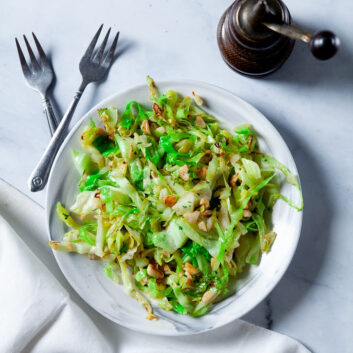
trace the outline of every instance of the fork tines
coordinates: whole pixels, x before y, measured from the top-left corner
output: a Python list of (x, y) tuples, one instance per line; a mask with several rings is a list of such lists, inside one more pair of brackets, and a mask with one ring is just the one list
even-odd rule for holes
[[(31, 68), (29, 66), (28, 65), (17, 38), (15, 38), (17, 50), (24, 75), (26, 76), (31, 73), (31, 69), (32, 68), (35, 72), (41, 69), (41, 67), (37, 60), (29, 43), (26, 36), (24, 35), (23, 34), (24, 39), (30, 59), (30, 65), (31, 63)], [(38, 51), (39, 55), (42, 64), (49, 65), (49, 62), (46, 56), (44, 51), (41, 46), (37, 38), (33, 32), (32, 31), (32, 35)]]
[(111, 30), (111, 28), (109, 28), (99, 48), (95, 54), (94, 50), (101, 32), (103, 27), (103, 23), (99, 28), (88, 47), (84, 55), (84, 57), (90, 58), (93, 61), (106, 66), (110, 66), (113, 60), (114, 54), (117, 44), (119, 37), (119, 32), (116, 34), (111, 45), (110, 49), (105, 53), (104, 52)]

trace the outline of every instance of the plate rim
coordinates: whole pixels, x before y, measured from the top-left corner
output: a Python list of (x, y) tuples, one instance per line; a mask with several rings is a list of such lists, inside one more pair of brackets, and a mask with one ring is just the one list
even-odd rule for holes
[[(154, 332), (154, 335), (169, 336), (184, 336), (198, 334), (216, 329), (226, 325), (242, 317), (262, 302), (273, 290), (278, 284), (286, 272), (293, 258), (297, 248), (301, 234), (303, 218), (303, 210), (298, 213), (296, 237), (292, 243), (289, 255), (286, 260), (275, 274), (272, 282), (264, 288), (261, 299), (257, 298), (252, 304), (242, 311), (238, 317), (226, 316), (222, 323), (218, 320), (216, 324), (197, 331), (192, 330), (185, 332), (174, 331), (169, 333), (164, 333)], [(188, 85), (192, 87), (196, 92), (199, 87), (207, 89), (215, 90), (224, 95), (226, 95), (231, 99), (235, 100), (248, 110), (250, 115), (255, 113), (260, 120), (260, 123), (265, 123), (276, 135), (286, 149), (286, 153), (293, 164), (292, 171), (297, 177), (301, 187), (300, 176), (293, 156), (287, 144), (279, 132), (269, 119), (268, 120), (264, 114), (251, 104), (240, 97), (231, 91), (214, 84), (198, 80), (182, 79), (169, 79), (167, 80), (156, 81), (157, 87), (161, 86)], [(131, 86), (125, 89), (121, 89), (98, 102), (97, 104), (87, 111), (78, 119), (65, 137), (57, 153), (51, 168), (46, 189), (45, 200), (45, 220), (48, 239), (52, 240), (50, 229), (51, 224), (50, 221), (51, 210), (49, 207), (50, 187), (53, 181), (53, 171), (64, 149), (69, 142), (72, 136), (79, 128), (82, 122), (89, 119), (89, 116), (99, 108), (107, 104), (111, 100), (115, 99), (117, 96), (145, 88), (149, 89), (145, 83)], [(52, 249), (53, 254), (58, 265), (66, 280), (84, 302), (94, 309), (98, 313), (116, 324), (120, 325), (138, 332), (151, 334), (151, 332), (142, 328), (136, 328), (135, 326), (115, 321), (105, 313), (100, 311), (93, 303), (86, 301), (79, 291), (71, 277), (67, 276), (55, 251)]]

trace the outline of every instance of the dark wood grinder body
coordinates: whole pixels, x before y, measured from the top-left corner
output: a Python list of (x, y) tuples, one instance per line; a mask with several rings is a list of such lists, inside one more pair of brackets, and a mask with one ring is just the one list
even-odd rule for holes
[(295, 41), (288, 37), (275, 32), (265, 27), (261, 21), (267, 21), (291, 25), (291, 16), (285, 4), (280, 0), (267, 0), (266, 6), (272, 10), (267, 10), (262, 2), (257, 0), (236, 0), (224, 13), (218, 25), (217, 34), (218, 44), (224, 60), (232, 69), (244, 75), (254, 77), (261, 77), (270, 74), (279, 68), (286, 60), (292, 51)]

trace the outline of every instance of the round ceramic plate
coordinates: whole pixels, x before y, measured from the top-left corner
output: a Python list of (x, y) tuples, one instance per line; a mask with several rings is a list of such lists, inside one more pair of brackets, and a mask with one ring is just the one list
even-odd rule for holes
[[(145, 309), (125, 293), (122, 286), (116, 284), (104, 275), (103, 264), (99, 261), (91, 261), (82, 255), (54, 252), (55, 257), (63, 273), (71, 285), (83, 299), (100, 313), (116, 323), (141, 332), (163, 335), (182, 335), (199, 333), (219, 327), (241, 317), (263, 300), (280, 280), (287, 268), (294, 254), (300, 234), (302, 218), (302, 214), (281, 201), (277, 201), (272, 216), (273, 229), (278, 235), (270, 252), (262, 257), (259, 266), (251, 266), (245, 275), (238, 279), (229, 296), (217, 304), (207, 315), (197, 318), (177, 314), (172, 311), (167, 312), (154, 305), (154, 313), (160, 318), (156, 321), (145, 320), (146, 314)], [(222, 89), (205, 83), (185, 81), (170, 81), (157, 84), (161, 93), (171, 88), (183, 95), (191, 95), (193, 91), (205, 99), (205, 110), (218, 118), (229, 131), (239, 124), (250, 123), (254, 128), (258, 136), (260, 150), (270, 154), (289, 168), (296, 175), (297, 169), (290, 151), (281, 136), (268, 120), (256, 109), (236, 96)], [(129, 101), (134, 100), (150, 107), (149, 90), (144, 84), (107, 98), (82, 117), (69, 134), (62, 145), (52, 168), (47, 189), (46, 206), (46, 216), (50, 240), (61, 240), (65, 230), (64, 224), (56, 217), (55, 206), (59, 200), (65, 205), (71, 205), (76, 195), (79, 176), (72, 162), (71, 149), (80, 149), (80, 136), (90, 117), (98, 121), (97, 109), (113, 105), (121, 111)], [(299, 196), (295, 189), (286, 183), (281, 192), (298, 204)]]

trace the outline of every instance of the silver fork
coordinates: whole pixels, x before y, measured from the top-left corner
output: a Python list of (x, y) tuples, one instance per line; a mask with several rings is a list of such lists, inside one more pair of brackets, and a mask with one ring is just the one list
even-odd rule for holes
[(47, 96), (47, 91), (53, 80), (54, 76), (52, 68), (48, 59), (37, 38), (32, 31), (33, 38), (38, 51), (40, 60), (38, 62), (28, 41), (25, 35), (23, 35), (28, 52), (31, 61), (29, 66), (27, 63), (17, 38), (15, 38), (17, 48), (23, 73), (29, 87), (30, 87), (39, 93), (42, 99), (44, 110), (48, 123), (51, 134), (52, 136), (57, 128), (58, 122), (52, 108), (49, 98)]
[(84, 90), (89, 83), (101, 80), (109, 70), (114, 58), (114, 54), (117, 44), (119, 36), (119, 31), (116, 35), (109, 49), (105, 53), (105, 48), (111, 31), (110, 27), (98, 50), (95, 54), (94, 49), (102, 29), (103, 25), (101, 25), (91, 42), (80, 62), (79, 66), (82, 77), (82, 82), (70, 106), (66, 112), (45, 151), (31, 175), (28, 183), (29, 187), (32, 192), (38, 191), (43, 189), (47, 182), (52, 164), (64, 137), (75, 110)]

